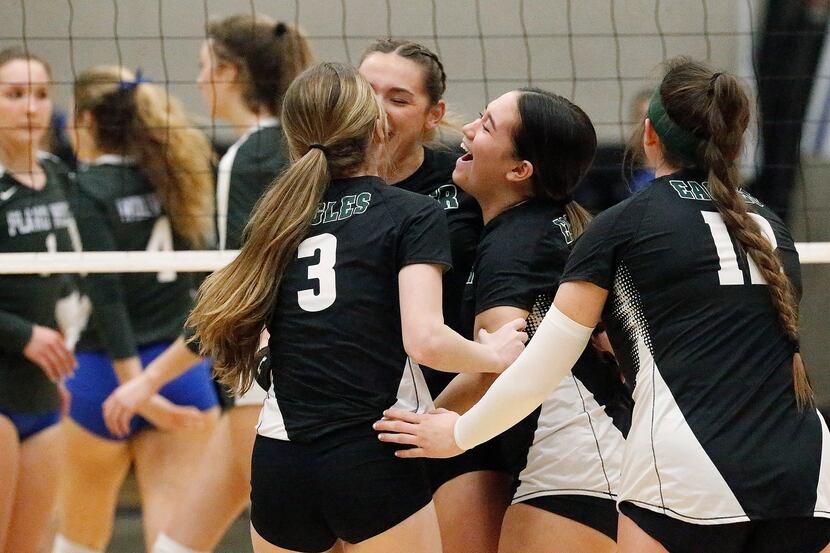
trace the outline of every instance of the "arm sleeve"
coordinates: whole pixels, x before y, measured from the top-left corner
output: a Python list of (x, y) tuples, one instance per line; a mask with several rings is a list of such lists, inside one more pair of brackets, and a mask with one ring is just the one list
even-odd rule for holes
[(0, 310), (0, 350), (12, 353), (21, 353), (29, 341), (31, 337), (33, 329), (33, 324), (27, 320), (15, 314)]
[(454, 429), (455, 440), (458, 446), (465, 450), (476, 446), (500, 434), (515, 425), (540, 405), (569, 373), (585, 348), (593, 329), (576, 323), (552, 306), (537, 330), (534, 338), (514, 363), (498, 377), (482, 399), (458, 420)]
[(397, 252), (397, 268), (399, 269), (407, 265), (423, 263), (444, 265), (448, 269), (452, 267), (449, 232), (447, 222), (439, 204), (430, 198), (422, 197), (414, 197), (419, 203), (404, 221), (401, 226)]
[[(105, 274), (89, 274), (83, 280), (83, 288), (92, 303), (96, 327), (104, 346), (113, 359), (122, 359), (137, 355), (137, 347), (124, 298), (120, 275), (115, 272)], [(97, 201), (81, 191), (74, 199), (74, 210), (84, 249), (88, 251), (116, 251), (116, 246), (107, 219), (107, 215), (103, 207)]]

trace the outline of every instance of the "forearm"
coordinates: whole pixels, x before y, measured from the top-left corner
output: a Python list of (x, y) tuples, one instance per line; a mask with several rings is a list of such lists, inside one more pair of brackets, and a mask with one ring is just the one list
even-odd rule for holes
[(137, 356), (132, 356), (113, 360), (113, 368), (119, 383), (122, 384), (142, 373), (142, 366), (140, 358)]
[(202, 358), (191, 351), (187, 346), (184, 337), (181, 336), (160, 355), (149, 364), (144, 373), (153, 386), (156, 391), (167, 383), (181, 375)]
[(519, 357), (504, 373), (499, 376), (481, 400), (459, 419), (455, 427), (455, 441), (460, 448), (469, 449), (494, 437), (516, 424), (540, 405), (569, 373), (584, 349), (591, 335), (592, 328), (584, 326), (567, 317), (554, 306), (547, 314), (531, 342)]
[(496, 373), (466, 373), (457, 375), (438, 396), (434, 402), (436, 408), (443, 408), (461, 414), (465, 413), (480, 400), (498, 376)]
[(441, 322), (431, 325), (430, 330), (428, 325), (423, 325), (421, 337), (414, 341), (415, 345), (408, 352), (417, 362), (442, 371), (460, 373), (498, 373), (502, 367), (499, 359), (492, 349), (481, 344), (467, 340)]

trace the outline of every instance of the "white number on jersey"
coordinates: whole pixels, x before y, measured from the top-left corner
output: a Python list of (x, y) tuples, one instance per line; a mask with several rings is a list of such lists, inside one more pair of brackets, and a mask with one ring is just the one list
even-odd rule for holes
[(319, 291), (316, 295), (313, 289), (306, 289), (298, 291), (298, 304), (304, 310), (310, 312), (318, 312), (324, 310), (332, 305), (336, 298), (336, 277), (334, 269), (336, 258), (337, 239), (334, 235), (326, 233), (308, 238), (299, 245), (298, 254), (299, 259), (315, 256), (316, 251), (320, 252), (320, 262), (308, 267), (308, 279), (316, 279), (319, 283)]
[[(52, 232), (47, 235), (45, 241), (45, 248), (47, 253), (56, 253), (58, 250), (58, 245), (56, 233)], [(40, 276), (44, 277), (48, 277), (52, 273), (41, 273)]]
[[(716, 212), (702, 211), (703, 219), (709, 227), (720, 262), (720, 268), (718, 272), (719, 280), (721, 285), (744, 285), (744, 276), (738, 264), (737, 254), (726, 226), (720, 214)], [(771, 243), (773, 250), (777, 249), (777, 241), (771, 226), (767, 220), (759, 215), (751, 213), (750, 215), (758, 224), (763, 234)], [(747, 256), (750, 273), (750, 284), (767, 284), (751, 256)]]
[[(148, 242), (146, 248), (147, 252), (174, 251), (174, 244), (171, 224), (167, 216), (160, 216), (156, 221), (154, 225)], [(174, 271), (162, 271), (156, 274), (158, 282), (163, 283), (167, 283), (175, 281), (178, 274)]]

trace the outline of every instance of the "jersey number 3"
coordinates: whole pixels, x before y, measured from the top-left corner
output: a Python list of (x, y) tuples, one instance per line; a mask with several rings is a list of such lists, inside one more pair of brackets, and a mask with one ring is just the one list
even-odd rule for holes
[(308, 278), (317, 280), (320, 285), (317, 294), (313, 288), (298, 291), (298, 304), (304, 310), (310, 312), (318, 312), (330, 307), (336, 300), (336, 278), (335, 271), (337, 240), (335, 236), (328, 233), (319, 235), (308, 238), (299, 245), (298, 252), (298, 259), (312, 257), (319, 251), (319, 262), (308, 267)]
[[(718, 272), (719, 281), (721, 285), (744, 285), (744, 275), (739, 266), (736, 252), (724, 221), (718, 212), (703, 211), (701, 213), (710, 230), (720, 262), (720, 268)], [(777, 242), (770, 223), (760, 215), (749, 213), (759, 226), (763, 234), (771, 244), (774, 251), (777, 247)], [(765, 280), (753, 259), (747, 255), (751, 284), (768, 284)]]

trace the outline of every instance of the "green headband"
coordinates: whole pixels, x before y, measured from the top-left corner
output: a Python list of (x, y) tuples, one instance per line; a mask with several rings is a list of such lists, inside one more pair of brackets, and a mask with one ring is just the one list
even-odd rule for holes
[(657, 87), (650, 100), (648, 111), (648, 117), (655, 131), (669, 150), (691, 161), (696, 160), (698, 147), (702, 140), (689, 131), (679, 126), (670, 118), (663, 105), (659, 86)]

